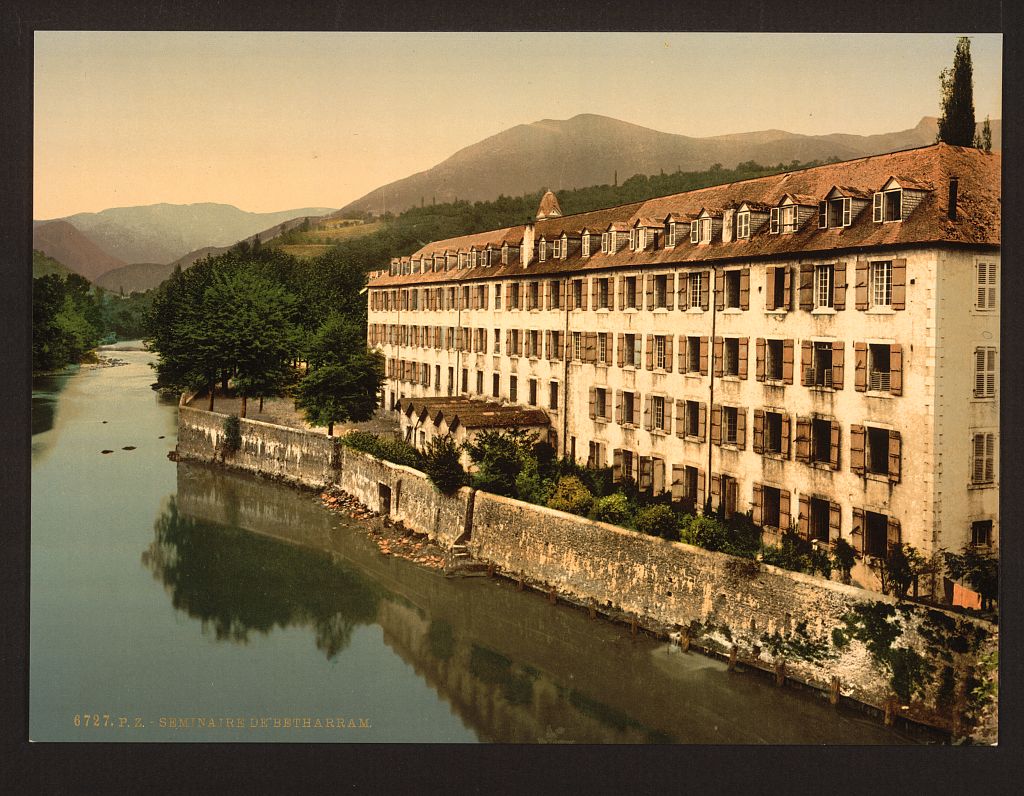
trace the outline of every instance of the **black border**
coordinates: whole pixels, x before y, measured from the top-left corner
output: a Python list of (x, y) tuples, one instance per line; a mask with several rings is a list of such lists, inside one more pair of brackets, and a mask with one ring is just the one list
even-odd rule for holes
[(938, 784), (939, 791), (1010, 792), (1020, 786), (1011, 769), (1019, 767), (1019, 684), (1021, 680), (1019, 567), (1023, 545), (1010, 517), (1021, 517), (1016, 451), (1024, 450), (1024, 427), (1018, 420), (1024, 323), (1019, 312), (1024, 292), (1017, 277), (1022, 225), (1007, 223), (1003, 240), (1002, 473), (1003, 561), (1000, 748), (996, 749), (809, 747), (578, 747), (242, 744), (27, 744), (27, 687), (30, 424), (30, 278), (23, 266), (31, 252), (32, 164), (32, 35), (34, 30), (387, 30), (658, 31), (949, 32), (951, 56), (955, 33), (1004, 31), (1004, 200), (1009, 220), (1021, 208), (1020, 163), (1020, 19), (1014, 5), (993, 0), (864, 0), (854, 3), (797, 0), (667, 3), (506, 2), (497, 10), (485, 4), (448, 1), (417, 4), (384, 0), (376, 5), (327, 0), (262, 6), (239, 0), (165, 0), (159, 3), (92, 0), (76, 4), (54, 0), (7, 0), (0, 9), (0, 77), (3, 81), (0, 162), (3, 176), (0, 283), (0, 405), (5, 411), (0, 427), (0, 604), (6, 608), (0, 630), (0, 791), (13, 793), (102, 791), (128, 787), (153, 792), (263, 792), (272, 788), (293, 792), (360, 789), (390, 793), (399, 789), (519, 792), (530, 786), (542, 792), (625, 789), (640, 792), (708, 786), (722, 793), (744, 786), (758, 792), (847, 789), (919, 792)]

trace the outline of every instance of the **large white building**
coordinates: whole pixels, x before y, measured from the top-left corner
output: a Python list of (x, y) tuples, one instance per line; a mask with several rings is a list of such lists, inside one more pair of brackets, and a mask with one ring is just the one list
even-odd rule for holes
[[(975, 149), (937, 145), (702, 189), (565, 217), (553, 196), (545, 196), (535, 222), (431, 243), (370, 278), (368, 341), (387, 357), (386, 405), (402, 397), (445, 395), (478, 396), (547, 410), (552, 441), (563, 454), (635, 479), (642, 489), (670, 490), (676, 499), (746, 512), (771, 535), (789, 527), (823, 542), (845, 537), (869, 560), (900, 539), (924, 553), (998, 543), (998, 413), (1000, 156)], [(874, 572), (861, 565), (854, 582), (877, 588)]]

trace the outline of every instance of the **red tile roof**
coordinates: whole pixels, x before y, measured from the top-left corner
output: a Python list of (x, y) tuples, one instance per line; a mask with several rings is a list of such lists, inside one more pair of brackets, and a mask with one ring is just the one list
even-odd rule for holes
[[(1001, 204), (1001, 155), (941, 144), (720, 185), (591, 212), (537, 221), (535, 234), (553, 237), (563, 231), (603, 230), (614, 224), (631, 225), (638, 217), (665, 218), (672, 214), (692, 217), (704, 207), (733, 207), (745, 202), (754, 206), (775, 206), (786, 193), (818, 203), (837, 184), (857, 195), (871, 196), (893, 175), (905, 187), (930, 191), (906, 219), (900, 223), (874, 224), (870, 207), (859, 213), (850, 227), (820, 230), (810, 222), (794, 233), (769, 234), (767, 225), (747, 239), (696, 245), (683, 241), (674, 247), (634, 252), (627, 248), (605, 255), (599, 249), (586, 258), (577, 252), (565, 259), (534, 261), (525, 269), (521, 263), (448, 272), (376, 277), (370, 284), (375, 287), (509, 276), (523, 277), (580, 272), (616, 267), (709, 262), (821, 252), (840, 249), (926, 244), (993, 246), (1000, 245)], [(467, 248), (475, 243), (522, 236), (524, 227), (520, 226), (427, 244), (414, 257), (446, 248)], [(958, 177), (958, 220), (952, 221), (947, 216), (948, 185), (951, 177)]]

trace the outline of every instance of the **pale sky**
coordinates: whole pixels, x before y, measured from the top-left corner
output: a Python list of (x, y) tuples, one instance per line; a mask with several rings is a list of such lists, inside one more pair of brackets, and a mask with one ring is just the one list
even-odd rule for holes
[[(114, 207), (160, 203), (224, 202), (257, 213), (313, 206), (340, 207), (378, 186), (436, 165), (459, 149), (517, 124), (594, 112), (670, 133), (701, 137), (776, 128), (803, 134), (892, 132), (913, 127), (924, 116), (939, 116), (939, 72), (952, 63), (957, 34), (459, 33), (39, 32), (35, 34), (34, 219), (51, 218)], [(976, 119), (1001, 118), (1001, 34), (971, 34)]]

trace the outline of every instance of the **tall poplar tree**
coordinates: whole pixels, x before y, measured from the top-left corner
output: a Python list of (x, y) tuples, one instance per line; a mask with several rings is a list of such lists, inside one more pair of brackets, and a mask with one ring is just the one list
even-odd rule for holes
[(956, 146), (975, 146), (975, 122), (973, 98), (973, 70), (970, 51), (970, 41), (968, 37), (960, 37), (957, 43), (952, 67), (942, 71), (940, 75), (942, 112), (938, 122), (938, 140)]

